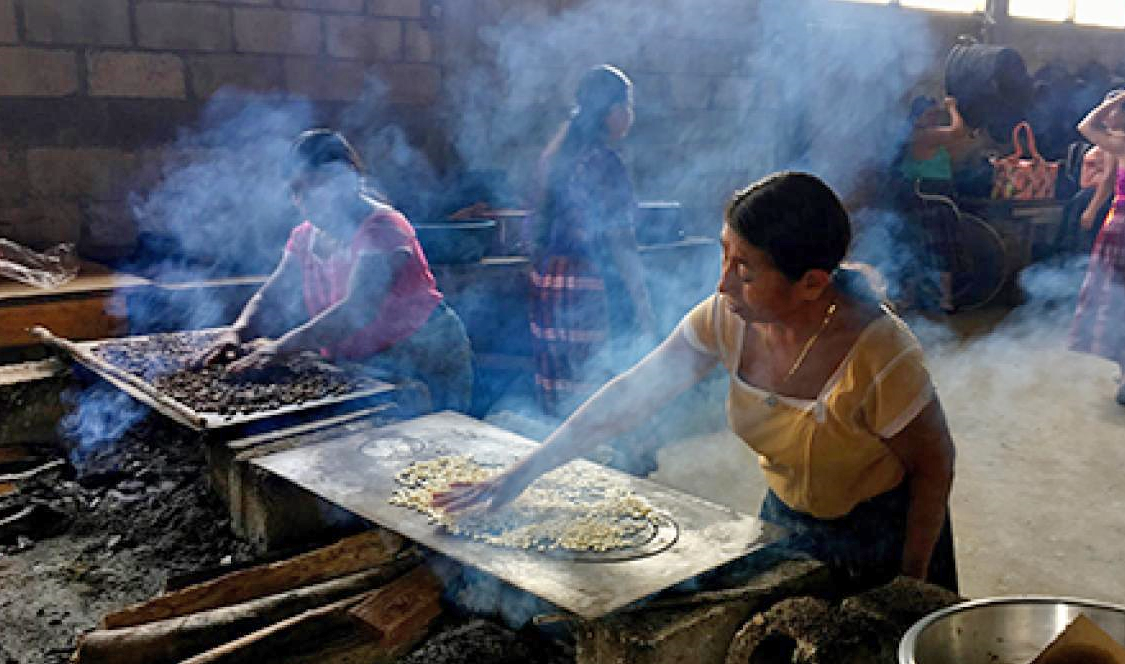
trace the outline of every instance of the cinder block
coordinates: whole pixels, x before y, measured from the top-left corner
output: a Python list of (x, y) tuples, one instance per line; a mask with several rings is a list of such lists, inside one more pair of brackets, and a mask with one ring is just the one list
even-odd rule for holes
[(14, 0), (0, 0), (0, 43), (16, 43), (18, 40), (18, 30), (16, 22), (15, 13)]
[(88, 53), (88, 77), (89, 95), (97, 96), (164, 98), (186, 98), (184, 64), (179, 55), (107, 51)]
[(77, 61), (76, 53), (72, 51), (14, 47), (0, 48), (0, 96), (64, 96), (74, 94), (78, 88)]
[(24, 3), (25, 39), (30, 42), (110, 46), (128, 46), (131, 42), (128, 0), (36, 0)]
[(321, 50), (322, 38), (321, 16), (310, 12), (300, 12), (269, 9), (235, 9), (234, 15), (235, 45), (239, 52), (307, 55), (318, 54)]
[(380, 16), (404, 18), (421, 18), (423, 15), (423, 7), (422, 0), (368, 0), (367, 5), (367, 12), (373, 15)]
[(724, 664), (731, 641), (738, 629), (754, 614), (789, 596), (826, 593), (832, 591), (830, 575), (821, 563), (809, 561), (782, 561), (741, 588), (711, 593), (715, 601), (688, 600), (681, 608), (670, 607), (668, 599), (661, 605), (655, 601), (652, 609), (612, 614), (599, 620), (582, 623), (577, 627), (576, 664)]
[(286, 87), (290, 93), (318, 100), (328, 100), (347, 101), (357, 99), (363, 91), (366, 71), (363, 65), (356, 61), (341, 61), (313, 58), (287, 58), (284, 64)]
[(117, 150), (94, 148), (73, 149), (57, 148), (39, 148), (27, 151), (28, 169), (32, 192), (44, 196), (86, 196), (96, 200), (122, 200), (130, 193), (136, 174), (137, 162), (133, 154)]
[(436, 102), (441, 89), (441, 71), (436, 65), (418, 63), (383, 64), (377, 68), (377, 73), (383, 81), (389, 85), (389, 100), (396, 103), (424, 105)]
[(0, 420), (0, 447), (52, 443), (58, 440), (58, 424), (65, 414), (65, 408), (60, 395), (71, 385), (71, 374), (61, 362), (50, 359), (40, 361), (0, 366), (0, 410), (5, 414)]
[(357, 13), (363, 13), (365, 8), (365, 0), (281, 0), (281, 6), (284, 8), (297, 9), (306, 9), (324, 12)]
[(435, 60), (434, 42), (431, 31), (427, 29), (420, 22), (406, 21), (404, 25), (404, 43), (403, 47), (404, 59), (408, 62), (416, 62), (429, 63)]
[(126, 256), (137, 246), (138, 226), (133, 214), (132, 206), (122, 200), (113, 202), (96, 202), (83, 206), (82, 225), (80, 247), (81, 255), (99, 260), (104, 260)]
[(8, 200), (21, 197), (26, 194), (28, 183), (26, 161), (26, 157), (23, 152), (7, 151), (0, 151), (0, 200)]
[(403, 30), (401, 21), (382, 19), (359, 19), (348, 16), (329, 16), (325, 18), (328, 54), (334, 57), (369, 61), (401, 61), (403, 52)]
[(206, 51), (230, 51), (233, 46), (230, 8), (210, 5), (157, 2), (137, 3), (135, 10), (139, 46), (160, 49)]
[(56, 199), (33, 199), (23, 204), (0, 208), (0, 236), (24, 245), (35, 248), (44, 248), (63, 242), (77, 243), (80, 239), (81, 223), (81, 214), (78, 205), (71, 201)]
[(202, 98), (209, 97), (219, 90), (227, 87), (255, 91), (275, 91), (284, 89), (284, 74), (281, 59), (270, 57), (235, 55), (210, 55), (188, 58), (188, 64), (194, 96)]

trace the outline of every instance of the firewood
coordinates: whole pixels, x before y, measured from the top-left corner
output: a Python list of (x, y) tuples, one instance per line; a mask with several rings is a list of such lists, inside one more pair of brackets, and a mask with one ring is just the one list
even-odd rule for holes
[(377, 587), (398, 576), (417, 563), (417, 557), (409, 556), (379, 567), (318, 584), (300, 588), (234, 605), (130, 627), (93, 631), (80, 637), (74, 661), (78, 664), (156, 664), (176, 662), (298, 614)]
[(273, 664), (379, 664), (392, 662), (408, 652), (424, 638), (434, 620), (440, 615), (440, 582), (429, 570), (420, 567), (382, 588), (301, 614), (184, 661), (180, 664), (239, 664), (245, 662), (269, 662)]
[(440, 599), (442, 588), (441, 581), (426, 567), (418, 567), (411, 572), (369, 594), (365, 600), (351, 609), (348, 613), (359, 622), (365, 625), (387, 645), (407, 642), (422, 628), (429, 625), (441, 612)]
[(285, 560), (227, 574), (211, 581), (187, 587), (123, 609), (105, 616), (100, 625), (100, 629), (113, 629), (134, 626), (244, 602), (308, 585), (319, 583), (388, 563), (403, 546), (402, 538), (388, 531), (372, 530), (340, 541), (332, 545)]

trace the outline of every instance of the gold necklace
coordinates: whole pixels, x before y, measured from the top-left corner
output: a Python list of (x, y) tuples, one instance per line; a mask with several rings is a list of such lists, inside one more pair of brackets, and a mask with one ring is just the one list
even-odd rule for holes
[(821, 324), (817, 330), (805, 343), (797, 357), (785, 376), (770, 392), (765, 400), (766, 405), (772, 408), (776, 406), (779, 402), (779, 398), (777, 393), (796, 372), (800, 367), (814, 344), (823, 331), (826, 329), (834, 314), (837, 308), (837, 304), (833, 301), (827, 310), (826, 314)]

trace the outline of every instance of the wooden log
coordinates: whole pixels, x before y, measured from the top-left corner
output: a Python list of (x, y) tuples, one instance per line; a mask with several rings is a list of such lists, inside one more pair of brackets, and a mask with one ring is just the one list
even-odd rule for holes
[(404, 542), (400, 536), (384, 530), (372, 530), (342, 540), (334, 544), (285, 560), (227, 574), (211, 581), (187, 587), (106, 615), (99, 626), (103, 629), (116, 629), (167, 619), (240, 603), (351, 574), (390, 562), (402, 548)]
[(273, 664), (380, 664), (392, 662), (408, 652), (424, 638), (433, 622), (441, 613), (440, 601), (441, 587), (439, 580), (426, 568), (420, 567), (379, 589), (301, 614), (184, 661), (180, 664), (240, 664), (246, 662), (269, 662)]
[(424, 631), (441, 612), (440, 602), (442, 583), (429, 569), (420, 566), (391, 583), (371, 593), (362, 602), (350, 609), (349, 614), (360, 623), (367, 626), (389, 650), (397, 649), (403, 644), (413, 645), (414, 636)]
[[(329, 645), (325, 635), (340, 631), (341, 627), (358, 631), (347, 612), (350, 608), (364, 599), (370, 593), (362, 593), (325, 606), (310, 610), (185, 660), (179, 664), (215, 664), (263, 661), (275, 662), (280, 650), (292, 652), (303, 642), (307, 648), (309, 640), (320, 642), (325, 648)], [(364, 633), (362, 641), (367, 644), (375, 640), (368, 633)]]
[(341, 578), (234, 605), (126, 628), (93, 631), (80, 637), (74, 661), (78, 664), (151, 664), (174, 663), (298, 614), (377, 587), (400, 575), (418, 561), (414, 556), (394, 561), (383, 566)]

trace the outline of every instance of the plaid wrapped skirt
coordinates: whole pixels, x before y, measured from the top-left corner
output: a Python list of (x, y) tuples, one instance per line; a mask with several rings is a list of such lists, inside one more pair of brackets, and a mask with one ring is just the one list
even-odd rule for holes
[(602, 368), (599, 356), (604, 350), (609, 338), (609, 319), (605, 282), (590, 261), (575, 257), (553, 256), (537, 261), (531, 275), (530, 323), (535, 367), (535, 384), (538, 401), (546, 414), (562, 418), (599, 388), (613, 374), (608, 365)]
[(1075, 315), (1070, 333), (1070, 349), (1097, 355), (1116, 362), (1125, 367), (1125, 199), (1119, 196), (1096, 239), (1085, 279), (1081, 289)]

